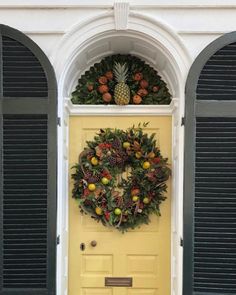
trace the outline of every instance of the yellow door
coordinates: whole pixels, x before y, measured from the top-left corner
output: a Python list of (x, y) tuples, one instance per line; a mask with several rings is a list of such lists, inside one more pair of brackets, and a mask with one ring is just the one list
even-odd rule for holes
[[(70, 187), (70, 210), (69, 239), (69, 295), (170, 295), (170, 191), (170, 181), (168, 181), (168, 186), (167, 199), (161, 204), (161, 217), (153, 216), (150, 224), (123, 234), (115, 229), (107, 228), (91, 219), (89, 215), (83, 215), (79, 212), (78, 203), (71, 198), (72, 184), (71, 180)], [(136, 125), (140, 122), (150, 122), (146, 130), (147, 133), (156, 133), (157, 142), (161, 150), (162, 155), (169, 158), (169, 164), (171, 161), (171, 117), (85, 117), (70, 117), (70, 166), (77, 162), (79, 153), (83, 150), (87, 140), (91, 140), (100, 128), (113, 128), (126, 129), (134, 124)], [(133, 277), (133, 287), (105, 287), (105, 277)], [(91, 246), (91, 241), (97, 241), (96, 247)], [(79, 248), (83, 242), (85, 247), (84, 252)]]

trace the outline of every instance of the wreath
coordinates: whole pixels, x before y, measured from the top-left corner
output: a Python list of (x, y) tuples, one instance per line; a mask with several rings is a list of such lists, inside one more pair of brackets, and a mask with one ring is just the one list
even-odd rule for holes
[[(162, 157), (159, 149), (156, 145), (155, 134), (149, 135), (143, 132), (143, 129), (139, 123), (138, 127), (133, 126), (125, 131), (118, 129), (103, 129), (95, 136), (93, 141), (87, 141), (87, 147), (80, 153), (78, 162), (74, 167), (76, 172), (72, 175), (74, 181), (73, 198), (77, 199), (82, 213), (90, 214), (95, 220), (100, 221), (106, 226), (112, 226), (123, 232), (130, 228), (134, 228), (142, 224), (148, 224), (150, 220), (149, 217), (152, 212), (160, 216), (160, 203), (166, 199), (164, 193), (167, 187), (166, 182), (170, 175), (170, 169), (167, 163), (167, 159)], [(144, 122), (143, 127), (148, 125)]]
[[(131, 55), (122, 55), (119, 54), (106, 57), (99, 62), (93, 65), (89, 70), (84, 73), (78, 81), (76, 88), (72, 93), (71, 101), (75, 104), (143, 104), (147, 105), (154, 104), (169, 104), (171, 101), (171, 96), (166, 84), (159, 75), (157, 71), (140, 59)], [(118, 76), (122, 76), (123, 80), (125, 79), (125, 83), (129, 97), (125, 103), (121, 100), (117, 99), (117, 94), (119, 97), (119, 91), (116, 91), (116, 87), (119, 88), (120, 83), (116, 80), (119, 80)], [(121, 94), (126, 94), (121, 90), (125, 90), (120, 86)]]

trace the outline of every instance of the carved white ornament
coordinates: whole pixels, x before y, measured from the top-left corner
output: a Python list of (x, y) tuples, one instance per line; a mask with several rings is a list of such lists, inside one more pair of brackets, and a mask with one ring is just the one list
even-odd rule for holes
[(114, 4), (114, 10), (115, 26), (116, 30), (127, 30), (128, 28), (129, 9), (129, 2), (128, 2), (125, 0), (121, 1), (117, 0)]

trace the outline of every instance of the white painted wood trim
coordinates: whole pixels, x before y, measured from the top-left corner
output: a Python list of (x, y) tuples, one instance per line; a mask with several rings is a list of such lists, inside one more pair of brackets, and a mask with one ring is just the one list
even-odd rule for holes
[(128, 27), (129, 9), (129, 2), (126, 0), (115, 0), (114, 4), (114, 8), (115, 26), (116, 30), (126, 30)]
[[(21, 0), (23, 1), (15, 0), (1, 0), (0, 6), (1, 8), (24, 9), (31, 9), (52, 8), (56, 9), (65, 8), (110, 8), (114, 6), (114, 0), (102, 0), (104, 1), (92, 0), (81, 1), (75, 0), (40, 0), (42, 1), (34, 0)], [(137, 0), (129, 0), (131, 8), (142, 9), (165, 8), (172, 8), (179, 9), (177, 8), (203, 9), (207, 8), (216, 9), (228, 9), (235, 8), (236, 6), (235, 0), (224, 0), (222, 4), (222, 0), (214, 0), (216, 1), (208, 0), (203, 0), (195, 1), (183, 0), (175, 1), (177, 0), (161, 0), (157, 2), (156, 0), (146, 0), (144, 5), (143, 1)]]
[(178, 102), (177, 98), (172, 99), (171, 105), (128, 105), (124, 106), (112, 105), (80, 105), (72, 104), (70, 99), (66, 98), (66, 108), (70, 116), (76, 116), (130, 116), (157, 116), (172, 115), (177, 106)]
[(185, 30), (181, 30), (177, 32), (179, 33), (177, 34), (182, 35), (204, 35), (208, 36), (213, 35), (218, 35), (216, 36), (221, 35), (229, 32), (228, 31), (228, 30), (215, 31), (211, 30), (202, 31), (198, 30), (198, 31), (189, 30), (183, 31)]
[[(172, 168), (173, 176), (172, 190), (173, 194), (172, 199), (176, 198), (176, 202), (172, 202), (172, 212), (176, 212), (172, 219), (171, 230), (171, 291), (170, 295), (182, 295), (182, 249), (179, 244), (179, 240), (182, 235), (182, 176), (181, 161), (183, 153), (183, 144), (182, 129), (179, 125), (184, 112), (184, 89), (186, 76), (192, 61), (187, 49), (184, 45), (182, 40), (170, 26), (143, 13), (131, 10), (129, 16), (129, 26), (128, 30), (119, 32), (127, 37), (134, 37), (140, 40), (145, 40), (147, 44), (152, 44), (155, 48), (161, 52), (165, 51), (165, 60), (168, 65), (171, 65), (171, 70), (166, 74), (165, 78), (171, 85), (174, 95), (174, 99), (170, 105), (158, 105), (138, 106), (130, 105), (126, 106), (78, 105), (73, 105), (70, 101), (69, 94), (73, 89), (73, 84), (71, 81), (75, 74), (69, 70), (75, 62), (80, 59), (83, 52), (92, 45), (100, 42), (104, 37), (108, 38), (116, 38), (115, 30), (114, 11), (110, 9), (86, 19), (72, 27), (62, 39), (58, 46), (52, 54), (51, 57), (57, 75), (60, 101), (59, 105), (62, 112), (68, 116), (128, 116), (132, 118), (132, 116), (172, 116), (174, 126), (172, 131), (173, 141), (173, 148), (172, 152), (173, 164)], [(62, 225), (59, 231), (65, 236), (64, 249), (60, 254), (59, 262), (58, 266), (61, 267), (65, 275), (58, 279), (58, 288), (57, 295), (67, 295), (68, 291), (62, 283), (68, 279), (68, 274), (66, 269), (63, 265), (64, 257), (67, 256), (66, 249), (68, 246), (67, 232)], [(68, 137), (63, 144), (68, 154)], [(66, 220), (68, 220), (68, 210), (66, 210)], [(65, 202), (61, 201), (63, 206), (65, 207)], [(65, 158), (60, 160), (66, 163)], [(65, 179), (60, 181), (65, 184)], [(175, 73), (169, 77), (170, 73)]]

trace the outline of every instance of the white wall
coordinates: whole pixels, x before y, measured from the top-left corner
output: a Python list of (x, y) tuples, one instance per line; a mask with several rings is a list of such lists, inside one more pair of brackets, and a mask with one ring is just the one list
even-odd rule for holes
[[(42, 0), (38, 1), (34, 0), (23, 1), (13, 0), (0, 0), (0, 17), (1, 23), (14, 27), (22, 31), (36, 41), (50, 58), (53, 54), (54, 48), (60, 40), (74, 25), (91, 16), (107, 10), (112, 10), (114, 0), (92, 0), (73, 0)], [(227, 1), (197, 0), (162, 0), (158, 1), (144, 0), (130, 0), (130, 7), (131, 11), (137, 11), (155, 18), (166, 23), (173, 28), (183, 40), (193, 60), (197, 55), (210, 41), (227, 32), (234, 31), (236, 27), (236, 20), (235, 16), (236, 10), (236, 4), (235, 0)]]

